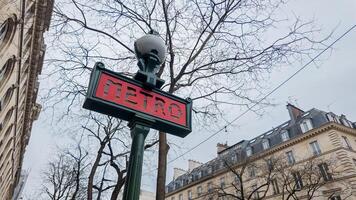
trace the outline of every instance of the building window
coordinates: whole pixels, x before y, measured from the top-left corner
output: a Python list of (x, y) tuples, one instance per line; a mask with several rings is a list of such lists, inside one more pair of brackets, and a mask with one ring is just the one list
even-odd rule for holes
[(213, 191), (212, 184), (212, 182), (208, 182), (207, 186), (208, 190), (209, 193)]
[(2, 100), (3, 108), (7, 107), (6, 106), (10, 101), (12, 97), (14, 89), (12, 88), (14, 87), (10, 87), (6, 92), (3, 99)]
[(329, 171), (328, 167), (326, 163), (322, 163), (318, 165), (320, 172), (324, 180), (324, 181), (328, 181), (332, 180), (332, 176), (330, 172)]
[(247, 147), (246, 149), (246, 153), (247, 157), (251, 156), (252, 154), (252, 147)]
[(240, 176), (238, 174), (234, 174), (234, 182), (237, 184), (235, 185), (240, 185)]
[(7, 41), (8, 42), (11, 37), (15, 27), (15, 21), (14, 16), (13, 18), (9, 18), (3, 22), (0, 26), (0, 46), (1, 48), (4, 43), (5, 45)]
[(198, 174), (198, 178), (199, 180), (202, 176), (202, 171), (199, 171)]
[(336, 195), (338, 196), (334, 196), (329, 199), (331, 200), (341, 200), (341, 199), (340, 195)]
[(208, 174), (211, 174), (213, 170), (212, 171), (212, 166), (208, 166), (208, 171), (207, 169)]
[(6, 114), (3, 121), (3, 126), (5, 127), (8, 123), (10, 120), (13, 113), (13, 110), (15, 109), (11, 108)]
[(289, 152), (286, 152), (288, 163), (289, 165), (290, 163), (290, 165), (295, 163), (295, 160), (294, 155), (292, 151), (287, 151)]
[(9, 27), (9, 20), (7, 20), (1, 24), (0, 29), (0, 43), (1, 45), (4, 40), (5, 40), (5, 36), (7, 35)]
[(279, 194), (280, 193), (278, 184), (277, 179), (272, 179), (271, 182), (273, 190), (273, 194)]
[(271, 171), (274, 169), (274, 165), (272, 159), (273, 158), (269, 158), (268, 160), (267, 158), (267, 162), (266, 160), (268, 170)]
[(11, 124), (10, 127), (8, 127), (5, 133), (4, 138), (7, 139), (9, 137), (13, 127), (13, 124)]
[(197, 189), (197, 194), (199, 198), (202, 194), (203, 192), (203, 191), (201, 186), (198, 186)]
[(289, 132), (287, 130), (283, 130), (285, 131), (282, 131), (281, 136), (282, 141), (284, 142), (288, 140), (289, 140), (290, 136), (289, 138)]
[(347, 148), (352, 150), (351, 144), (350, 143), (347, 137), (346, 136), (342, 136), (342, 140), (343, 144), (344, 147), (348, 147)]
[(301, 176), (299, 172), (296, 172), (292, 173), (292, 174), (295, 184), (295, 188), (299, 190), (303, 187), (303, 184)]
[(267, 139), (263, 140), (262, 145), (264, 150), (268, 149), (270, 146), (269, 141), (270, 140)]
[(252, 192), (254, 199), (259, 199), (259, 194), (258, 190), (257, 185), (252, 185)]
[(249, 177), (252, 178), (254, 178), (256, 175), (256, 170), (254, 166), (250, 166), (248, 169), (249, 173)]
[(315, 156), (321, 154), (321, 151), (319, 145), (317, 141), (314, 141), (310, 143), (310, 146), (312, 150), (314, 156), (315, 154)]
[(0, 70), (0, 89), (2, 85), (6, 85), (4, 84), (10, 76), (11, 73), (14, 67), (14, 59), (9, 59), (2, 67)]
[(183, 194), (179, 194), (179, 200), (183, 200)]
[(302, 121), (300, 125), (302, 132), (304, 133), (312, 129), (313, 128), (312, 124), (311, 119), (306, 119)]
[(225, 188), (225, 177), (221, 177), (220, 180), (220, 186), (221, 188)]
[(335, 122), (334, 117), (332, 113), (327, 113), (326, 116), (328, 120), (328, 121), (333, 122)]
[(190, 189), (188, 192), (188, 200), (192, 200), (192, 193)]
[(341, 117), (341, 121), (343, 125), (348, 127), (352, 127), (352, 123), (351, 125), (344, 115), (343, 114)]

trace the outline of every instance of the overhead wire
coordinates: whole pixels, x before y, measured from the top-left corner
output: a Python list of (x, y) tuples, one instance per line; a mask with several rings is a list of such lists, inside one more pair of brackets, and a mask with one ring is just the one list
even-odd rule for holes
[[(249, 108), (245, 111), (236, 117), (231, 121), (227, 123), (218, 130), (197, 144), (178, 156), (173, 159), (168, 161), (167, 164), (169, 164), (177, 160), (196, 149), (197, 148), (201, 145), (209, 140), (218, 134), (226, 129), (226, 127), (230, 126), (231, 125), (250, 111), (275, 92), (285, 84), (293, 78), (307, 67), (312, 63), (325, 52), (329, 49), (336, 43), (344, 37), (349, 33), (355, 28), (356, 28), (356, 24), (355, 24), (341, 35), (325, 48), (299, 69), (286, 79), (282, 82), (276, 87), (255, 103)], [(150, 170), (149, 172), (153, 171), (154, 170)], [(157, 167), (155, 170), (158, 169)]]

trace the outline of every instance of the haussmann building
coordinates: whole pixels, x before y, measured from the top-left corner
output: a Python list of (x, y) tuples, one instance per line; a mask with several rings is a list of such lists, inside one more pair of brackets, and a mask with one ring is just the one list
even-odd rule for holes
[(0, 200), (6, 200), (16, 196), (15, 191), (19, 191), (17, 187), (21, 176), (23, 156), (30, 137), (32, 124), (38, 117), (41, 107), (36, 101), (39, 85), (38, 76), (41, 72), (45, 53), (45, 47), (43, 33), (48, 30), (53, 7), (53, 0), (0, 0)]
[(293, 199), (327, 199), (331, 200), (356, 199), (356, 123), (351, 121), (344, 115), (337, 115), (331, 112), (326, 112), (316, 109), (305, 111), (288, 103), (287, 108), (291, 119), (251, 140), (244, 140), (231, 146), (224, 144), (217, 144), (217, 157), (206, 163), (201, 163), (189, 159), (189, 167), (186, 171), (175, 167), (173, 180), (166, 187), (166, 200), (219, 199), (274, 199), (278, 200)]

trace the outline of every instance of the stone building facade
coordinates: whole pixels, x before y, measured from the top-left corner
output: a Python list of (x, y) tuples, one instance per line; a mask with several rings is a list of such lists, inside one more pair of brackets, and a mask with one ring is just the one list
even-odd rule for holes
[(48, 30), (53, 7), (53, 0), (0, 0), (0, 200), (11, 199), (15, 188), (20, 178), (23, 159), (25, 148), (29, 140), (33, 121), (38, 117), (41, 107), (36, 101), (39, 85), (38, 76), (41, 72), (45, 53), (45, 47), (43, 33)]
[(288, 103), (287, 107), (290, 116), (290, 120), (271, 130), (251, 140), (244, 140), (231, 146), (224, 144), (218, 144), (217, 157), (207, 163), (196, 165), (196, 161), (188, 161), (195, 162), (194, 168), (186, 170), (176, 168), (174, 178), (166, 187), (166, 200), (211, 199), (239, 199), (243, 193), (244, 199), (268, 199), (285, 200), (290, 195), (289, 199), (328, 199), (333, 200), (346, 199), (356, 199), (356, 124), (347, 119), (344, 115), (339, 116), (331, 112), (326, 112), (316, 109), (312, 109), (306, 112)]

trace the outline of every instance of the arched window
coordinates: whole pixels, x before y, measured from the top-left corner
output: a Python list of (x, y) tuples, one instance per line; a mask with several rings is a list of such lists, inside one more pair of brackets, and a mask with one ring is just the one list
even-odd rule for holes
[(1, 24), (0, 29), (0, 43), (2, 43), (4, 41), (5, 37), (8, 32), (9, 26), (8, 20), (7, 20)]
[(5, 128), (7, 124), (11, 118), (12, 114), (13, 114), (13, 110), (15, 109), (11, 108), (6, 114), (3, 121), (3, 125)]
[(12, 16), (14, 17), (9, 18), (3, 22), (1, 23), (0, 28), (0, 50), (9, 42), (14, 34), (13, 33), (15, 29), (16, 21), (16, 16)]
[(5, 139), (8, 138), (8, 137), (10, 134), (12, 130), (13, 126), (12, 124), (6, 131), (4, 137)]
[(10, 101), (13, 95), (14, 91), (14, 87), (9, 87), (11, 88), (8, 88), (2, 100), (1, 99), (2, 103), (2, 107), (5, 108)]
[(12, 72), (14, 68), (14, 58), (12, 58), (8, 60), (7, 61), (2, 67), (1, 65), (0, 72), (0, 88), (2, 88), (3, 84), (4, 86), (6, 82)]

